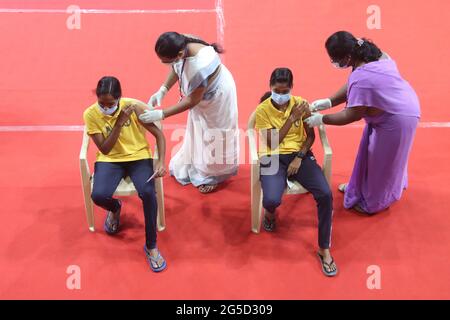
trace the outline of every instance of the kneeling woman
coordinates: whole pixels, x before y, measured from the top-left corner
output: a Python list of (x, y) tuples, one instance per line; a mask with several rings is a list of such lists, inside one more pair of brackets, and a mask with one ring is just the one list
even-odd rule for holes
[(261, 104), (256, 108), (256, 127), (260, 133), (261, 142), (260, 155), (261, 171), (260, 176), (263, 192), (263, 207), (265, 208), (264, 229), (269, 232), (275, 229), (275, 210), (280, 205), (287, 183), (287, 179), (298, 181), (305, 189), (312, 193), (317, 203), (319, 222), (319, 248), (318, 253), (322, 266), (323, 273), (327, 276), (336, 276), (337, 268), (330, 253), (331, 232), (332, 224), (332, 195), (327, 181), (320, 167), (317, 163), (310, 149), (315, 139), (314, 130), (303, 125), (303, 120), (309, 116), (309, 104), (300, 97), (291, 96), (291, 90), (293, 86), (293, 74), (288, 68), (278, 68), (271, 75), (270, 84), (271, 92), (266, 93), (261, 100)]
[(326, 43), (326, 48), (331, 59), (338, 68), (353, 68), (347, 84), (332, 99), (323, 99), (316, 101), (314, 110), (323, 110), (347, 101), (347, 107), (338, 113), (323, 115), (317, 113), (306, 120), (310, 126), (318, 126), (322, 124), (333, 125), (346, 125), (364, 118), (366, 124), (361, 140), (358, 153), (349, 183), (340, 185), (339, 190), (345, 193), (344, 200), (344, 207), (348, 209), (352, 208), (359, 212), (367, 214), (374, 214), (386, 209), (393, 203), (401, 198), (403, 190), (407, 187), (407, 165), (420, 115), (420, 103), (415, 91), (407, 81), (403, 79), (394, 60), (390, 59), (388, 55), (383, 53), (374, 43), (365, 39), (358, 39), (348, 32), (340, 31), (329, 37)]
[[(137, 100), (128, 98), (122, 98), (121, 86), (119, 80), (113, 77), (103, 77), (98, 83), (96, 91), (98, 101), (85, 110), (84, 119), (88, 134), (99, 148), (95, 165), (95, 175), (92, 196), (94, 203), (107, 211), (107, 215), (104, 225), (105, 231), (110, 235), (118, 233), (119, 229), (120, 215), (122, 204), (120, 200), (112, 198), (114, 193), (122, 178), (129, 175), (142, 201), (145, 221), (146, 244), (144, 248), (145, 254), (152, 270), (158, 272), (166, 269), (166, 263), (157, 248), (157, 204), (154, 179), (147, 181), (155, 173), (155, 178), (165, 176), (164, 158), (165, 154), (165, 139), (163, 133), (153, 124), (143, 124), (139, 122), (138, 115), (142, 114), (147, 107), (147, 105)], [(158, 148), (159, 160), (154, 169), (151, 152), (145, 136), (145, 128), (155, 136)]]

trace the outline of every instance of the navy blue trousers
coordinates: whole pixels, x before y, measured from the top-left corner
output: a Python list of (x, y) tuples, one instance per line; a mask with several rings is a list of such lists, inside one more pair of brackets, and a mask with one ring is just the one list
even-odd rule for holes
[(91, 197), (95, 204), (109, 211), (116, 211), (119, 206), (119, 201), (113, 198), (113, 195), (122, 178), (129, 176), (133, 183), (143, 204), (145, 223), (146, 244), (148, 249), (152, 249), (156, 248), (157, 229), (157, 204), (154, 179), (147, 183), (146, 182), (153, 173), (153, 159), (145, 159), (136, 161), (122, 162), (96, 162), (95, 166), (94, 183)]
[[(328, 249), (331, 244), (331, 236), (333, 205), (332, 193), (328, 183), (319, 165), (318, 165), (312, 152), (310, 150), (303, 160), (297, 174), (288, 178), (291, 180), (295, 180), (299, 183), (312, 194), (317, 204), (318, 214), (318, 239), (319, 247), (323, 249)], [(266, 156), (261, 158), (261, 173), (260, 177), (263, 193), (263, 206), (269, 213), (274, 213), (277, 207), (281, 206), (281, 200), (285, 190), (287, 182), (287, 170), (291, 162), (295, 159), (296, 153), (286, 154)]]

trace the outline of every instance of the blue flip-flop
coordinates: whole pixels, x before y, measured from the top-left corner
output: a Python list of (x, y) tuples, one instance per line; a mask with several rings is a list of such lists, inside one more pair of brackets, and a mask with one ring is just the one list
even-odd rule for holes
[[(156, 258), (151, 255), (151, 254), (146, 247), (146, 245), (144, 245), (144, 251), (146, 255), (147, 262), (149, 263), (150, 267), (153, 272), (160, 272), (167, 268), (167, 264), (164, 258), (158, 250), (158, 254)], [(153, 263), (157, 265), (158, 265), (158, 259), (159, 261), (162, 257), (163, 261), (163, 264), (159, 267), (154, 267)]]
[(104, 229), (107, 234), (112, 235), (116, 234), (119, 232), (120, 220), (120, 215), (121, 211), (122, 203), (119, 199), (119, 211), (117, 215), (117, 219), (112, 221), (117, 227), (114, 229), (113, 230), (110, 226), (111, 223), (108, 223), (109, 218), (111, 214), (114, 214), (110, 211), (108, 211), (107, 216), (104, 222)]
[(317, 253), (317, 257), (318, 255), (321, 264), (322, 270), (325, 276), (329, 277), (333, 277), (337, 275), (338, 271), (337, 265), (336, 268), (334, 271), (328, 271), (326, 267), (330, 268), (331, 270), (331, 266), (334, 262), (334, 258), (330, 263), (326, 263), (324, 260), (324, 258), (318, 251)]

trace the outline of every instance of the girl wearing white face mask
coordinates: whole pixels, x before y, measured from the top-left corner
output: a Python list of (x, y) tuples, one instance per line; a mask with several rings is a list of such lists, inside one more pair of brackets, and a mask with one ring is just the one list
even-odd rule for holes
[(332, 217), (332, 194), (327, 181), (311, 150), (315, 137), (314, 129), (305, 126), (303, 122), (310, 115), (308, 103), (300, 97), (292, 95), (293, 79), (292, 72), (286, 68), (278, 68), (272, 73), (270, 81), (271, 92), (266, 93), (261, 99), (261, 103), (256, 110), (256, 127), (260, 134), (260, 148), (259, 152), (261, 169), (260, 177), (263, 194), (263, 206), (265, 210), (265, 214), (263, 226), (266, 231), (270, 232), (274, 231), (276, 224), (276, 210), (280, 205), (287, 183), (287, 179), (296, 181), (310, 191), (317, 203), (319, 222), (318, 253), (323, 271), (326, 276), (336, 276), (337, 268), (330, 253)]
[(149, 104), (153, 106), (160, 106), (166, 94), (177, 82), (180, 96), (179, 102), (164, 109), (146, 111), (140, 118), (144, 122), (148, 123), (161, 120), (188, 110), (187, 126), (181, 148), (172, 158), (169, 165), (170, 173), (183, 185), (192, 184), (203, 193), (209, 193), (216, 189), (218, 185), (237, 173), (239, 148), (237, 99), (235, 82), (230, 72), (221, 62), (219, 54), (224, 51), (216, 44), (210, 44), (198, 38), (173, 32), (168, 32), (161, 35), (155, 44), (155, 51), (162, 63), (169, 65), (170, 69), (167, 79), (161, 87), (150, 99)]
[[(96, 91), (98, 101), (86, 109), (83, 115), (87, 132), (99, 149), (95, 164), (95, 175), (92, 193), (91, 197), (95, 204), (106, 210), (106, 218), (104, 224), (105, 231), (112, 236), (120, 231), (120, 216), (122, 205), (120, 200), (113, 198), (114, 193), (122, 178), (129, 176), (137, 190), (142, 201), (145, 220), (146, 243), (144, 247), (145, 254), (152, 270), (158, 272), (165, 269), (166, 263), (159, 251), (156, 244), (157, 232), (156, 228), (157, 212), (157, 204), (154, 183), (154, 179), (148, 181), (155, 173), (155, 178), (159, 178), (165, 175), (164, 161), (165, 157), (165, 139), (161, 130), (153, 124), (143, 124), (137, 118), (141, 114), (149, 107), (141, 101), (134, 99), (122, 97), (122, 92), (119, 80), (114, 77), (103, 77), (98, 83)], [(157, 142), (159, 159), (154, 165), (151, 152), (145, 134), (146, 129), (154, 136)]]

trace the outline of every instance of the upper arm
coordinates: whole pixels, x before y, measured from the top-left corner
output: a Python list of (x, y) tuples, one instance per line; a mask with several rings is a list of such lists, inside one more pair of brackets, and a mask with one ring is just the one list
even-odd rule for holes
[(102, 133), (96, 133), (94, 134), (88, 134), (94, 142), (99, 150), (102, 151), (102, 146), (105, 140), (105, 139)]
[(194, 90), (188, 97), (191, 108), (192, 107), (198, 104), (202, 99), (206, 91), (206, 87), (204, 86), (200, 86)]
[(139, 118), (139, 114), (140, 115), (146, 111), (144, 110), (148, 110), (150, 109), (147, 104), (143, 103), (142, 101), (136, 100), (134, 102), (134, 111), (140, 124), (148, 131), (154, 136), (157, 137), (160, 135), (162, 135), (162, 131), (158, 128), (158, 126), (153, 123), (146, 123), (142, 122)]

